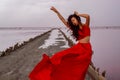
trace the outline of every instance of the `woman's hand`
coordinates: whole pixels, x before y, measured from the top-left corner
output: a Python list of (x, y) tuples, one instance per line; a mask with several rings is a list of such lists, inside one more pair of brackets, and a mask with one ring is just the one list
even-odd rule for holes
[(64, 18), (55, 7), (52, 6), (50, 9), (55, 12), (61, 21), (69, 28), (70, 28), (67, 22)]
[(76, 11), (74, 11), (74, 14), (78, 16), (79, 16), (79, 13)]
[(57, 9), (56, 8), (52, 6), (50, 9), (56, 13), (58, 13)]
[(90, 20), (90, 16), (87, 14), (81, 14), (76, 11), (74, 11), (74, 15), (75, 14), (78, 16), (86, 18), (86, 20), (85, 24), (88, 26), (89, 26)]

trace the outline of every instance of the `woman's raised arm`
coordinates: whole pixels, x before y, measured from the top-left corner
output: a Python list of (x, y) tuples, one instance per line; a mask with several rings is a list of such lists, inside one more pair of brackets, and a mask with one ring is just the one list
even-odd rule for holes
[(85, 23), (88, 27), (90, 23), (90, 16), (87, 14), (79, 14), (79, 13), (75, 11), (74, 14), (76, 14), (78, 16), (86, 18), (86, 21)]
[(55, 7), (52, 6), (50, 9), (56, 13), (59, 18), (66, 26), (66, 27), (70, 28), (67, 22), (64, 18)]

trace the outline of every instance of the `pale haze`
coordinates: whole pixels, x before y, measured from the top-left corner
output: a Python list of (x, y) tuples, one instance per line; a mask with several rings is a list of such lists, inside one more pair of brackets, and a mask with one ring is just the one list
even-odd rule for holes
[(120, 2), (119, 0), (0, 0), (0, 27), (36, 27), (56, 27), (60, 26), (62, 27), (64, 26), (61, 22), (57, 17), (55, 13), (53, 13), (50, 9), (51, 6), (55, 6), (65, 18), (66, 20), (67, 18), (67, 17), (75, 11), (77, 11), (81, 13), (86, 13), (90, 14), (91, 18), (91, 26), (119, 26), (120, 24), (120, 9), (119, 11), (120, 4), (119, 6)]

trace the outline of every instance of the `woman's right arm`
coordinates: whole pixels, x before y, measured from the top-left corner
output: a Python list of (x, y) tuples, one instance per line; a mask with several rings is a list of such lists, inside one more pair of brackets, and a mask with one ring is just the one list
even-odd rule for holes
[(55, 12), (59, 18), (66, 26), (66, 27), (70, 28), (67, 22), (62, 15), (58, 12), (56, 8), (52, 6), (51, 9), (51, 10)]
[(86, 21), (85, 23), (88, 27), (90, 23), (90, 16), (87, 14), (80, 14), (76, 11), (73, 13), (76, 14), (78, 16), (86, 18)]

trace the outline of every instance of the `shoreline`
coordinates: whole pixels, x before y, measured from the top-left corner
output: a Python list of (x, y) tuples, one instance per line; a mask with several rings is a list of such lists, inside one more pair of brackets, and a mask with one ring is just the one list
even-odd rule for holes
[(43, 34), (38, 35), (33, 38), (29, 38), (28, 40), (24, 41), (23, 41), (20, 43), (18, 42), (12, 46), (8, 47), (5, 49), (0, 51), (0, 57), (7, 55), (8, 55), (12, 52), (21, 47), (34, 40), (37, 38), (41, 37), (42, 36), (43, 36), (48, 33), (54, 29), (56, 28), (54, 28), (52, 29), (47, 31), (42, 33)]

